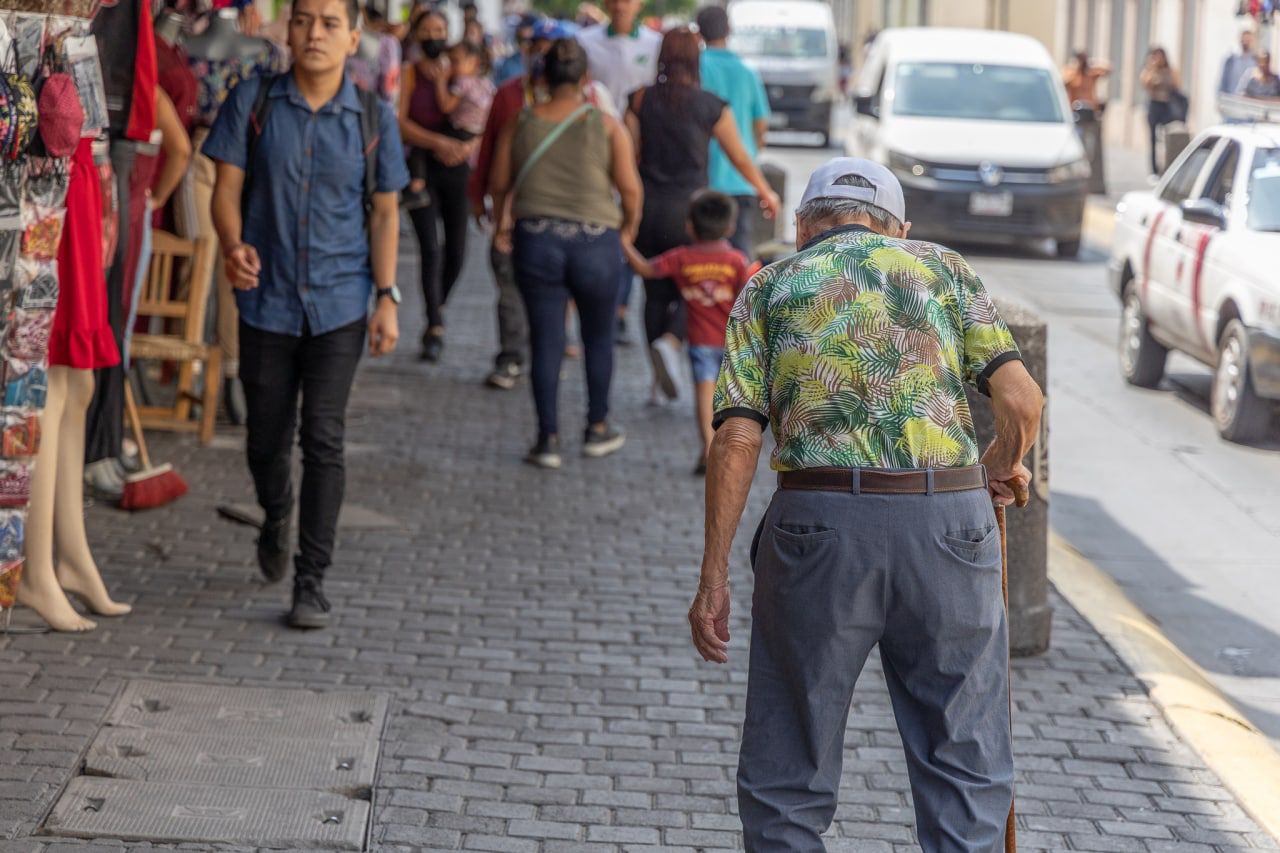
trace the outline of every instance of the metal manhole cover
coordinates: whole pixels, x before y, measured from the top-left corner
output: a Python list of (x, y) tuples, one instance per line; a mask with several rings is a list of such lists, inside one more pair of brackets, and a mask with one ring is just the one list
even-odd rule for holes
[(101, 731), (91, 746), (85, 760), (85, 774), (137, 781), (194, 783), (219, 786), (289, 788), (339, 792), (349, 796), (373, 786), (378, 754), (378, 740), (372, 737), (362, 742), (332, 742), (275, 738), (252, 738), (240, 736), (208, 736), (111, 727)]
[(358, 851), (362, 848), (370, 804), (323, 792), (184, 785), (80, 777), (73, 780), (46, 822), (46, 832), (61, 836), (90, 839), (99, 838), (163, 842), (214, 841), (260, 848), (291, 849), (317, 847)]
[(172, 732), (271, 738), (291, 738), (332, 742), (377, 740), (381, 733), (388, 706), (387, 696), (374, 693), (340, 692), (330, 693), (291, 689), (234, 687), (166, 682), (135, 681), (129, 684), (108, 712), (105, 723), (111, 726)]

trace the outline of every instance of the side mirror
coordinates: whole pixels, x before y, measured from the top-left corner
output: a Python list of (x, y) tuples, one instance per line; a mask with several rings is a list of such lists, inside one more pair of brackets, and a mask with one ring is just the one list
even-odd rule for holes
[(1187, 199), (1181, 203), (1180, 208), (1184, 221), (1196, 224), (1222, 229), (1226, 228), (1226, 213), (1222, 205), (1211, 199)]
[(855, 109), (858, 114), (875, 118), (879, 118), (879, 107), (874, 97), (869, 95), (859, 95), (854, 98)]

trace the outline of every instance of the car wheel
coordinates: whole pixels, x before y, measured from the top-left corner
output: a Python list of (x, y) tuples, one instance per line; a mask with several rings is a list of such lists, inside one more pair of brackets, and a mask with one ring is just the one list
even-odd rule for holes
[(1211, 409), (1219, 434), (1225, 439), (1235, 442), (1247, 442), (1261, 437), (1268, 426), (1271, 414), (1268, 404), (1255, 393), (1249, 373), (1247, 335), (1243, 323), (1236, 318), (1228, 324), (1219, 343), (1217, 368), (1215, 372), (1211, 396)]
[(1122, 376), (1130, 384), (1138, 387), (1153, 388), (1157, 387), (1164, 374), (1168, 350), (1152, 337), (1142, 309), (1140, 296), (1136, 287), (1129, 287), (1125, 292), (1120, 326), (1119, 345), (1119, 357)]
[(1056, 240), (1056, 253), (1059, 258), (1074, 258), (1079, 255), (1081, 248), (1081, 240), (1077, 237), (1076, 239)]

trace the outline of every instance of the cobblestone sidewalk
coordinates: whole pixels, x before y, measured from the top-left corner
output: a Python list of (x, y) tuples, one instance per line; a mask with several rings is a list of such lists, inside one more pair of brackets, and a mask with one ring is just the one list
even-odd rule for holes
[[(493, 294), (481, 256), (475, 253), (456, 295), (443, 364), (428, 367), (416, 361), (417, 299), (409, 300), (402, 352), (386, 363), (366, 363), (354, 394), (349, 431), (348, 499), (361, 518), (385, 521), (344, 529), (328, 587), (338, 615), (331, 631), (296, 634), (281, 624), (285, 591), (258, 582), (250, 531), (218, 519), (217, 504), (251, 500), (237, 433), (224, 427), (214, 449), (196, 449), (189, 440), (156, 436), (152, 455), (174, 464), (192, 483), (192, 494), (174, 506), (135, 517), (96, 507), (88, 515), (94, 550), (110, 587), (135, 605), (135, 613), (86, 635), (0, 636), (0, 840), (3, 851), (119, 850), (121, 842), (69, 843), (31, 835), (78, 763), (110, 699), (129, 677), (322, 688), (375, 688), (395, 695), (375, 797), (373, 845), (378, 850), (573, 851), (739, 849), (733, 780), (744, 697), (749, 579), (743, 546), (736, 552), (732, 663), (723, 669), (695, 662), (684, 617), (701, 553), (701, 485), (692, 475), (696, 433), (687, 407), (648, 409), (645, 359), (640, 347), (619, 350), (613, 417), (629, 431), (625, 450), (601, 461), (576, 456), (576, 433), (566, 427), (566, 468), (540, 472), (519, 464), (534, 429), (527, 386), (506, 394), (480, 385), (493, 349)], [(1052, 652), (1014, 665), (1021, 850), (1180, 851), (1276, 849), (1194, 754), (1180, 744), (1134, 679), (1087, 624), (1058, 599)], [(848, 727), (842, 797), (828, 849), (872, 852), (916, 850), (905, 765), (877, 663), (863, 677)], [(568, 361), (561, 405), (566, 426), (579, 422), (584, 410), (580, 364)], [(754, 525), (770, 493), (763, 469), (744, 526)]]

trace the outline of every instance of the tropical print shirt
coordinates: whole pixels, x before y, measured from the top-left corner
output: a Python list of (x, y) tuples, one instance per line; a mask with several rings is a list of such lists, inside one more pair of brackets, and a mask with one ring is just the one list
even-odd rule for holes
[(985, 393), (988, 378), (1001, 365), (1020, 356), (1012, 337), (975, 272), (958, 254), (934, 244), (883, 237), (860, 226), (846, 226), (816, 238), (797, 254), (766, 268), (754, 277), (736, 301), (727, 328), (726, 349), (715, 397), (716, 427), (730, 416), (746, 416), (771, 427), (776, 443), (771, 462), (776, 471), (816, 467), (919, 468), (975, 465), (980, 457), (964, 387), (967, 382)]

